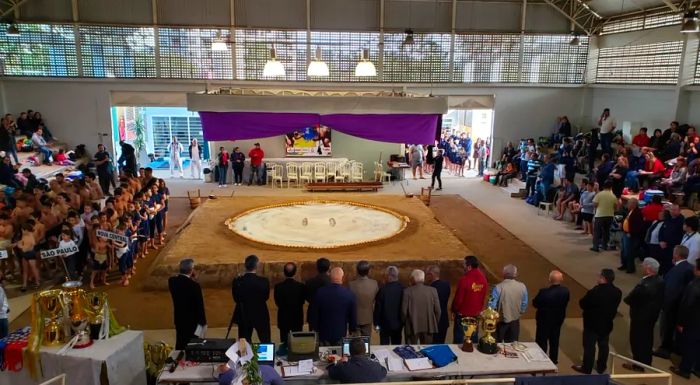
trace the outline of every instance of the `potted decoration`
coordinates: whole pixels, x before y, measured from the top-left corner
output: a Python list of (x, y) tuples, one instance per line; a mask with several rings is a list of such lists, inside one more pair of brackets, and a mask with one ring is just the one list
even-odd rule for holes
[(246, 362), (243, 366), (245, 376), (242, 380), (243, 385), (263, 385), (263, 379), (261, 375), (259, 366), (258, 361), (257, 349), (253, 349), (253, 356), (250, 361)]

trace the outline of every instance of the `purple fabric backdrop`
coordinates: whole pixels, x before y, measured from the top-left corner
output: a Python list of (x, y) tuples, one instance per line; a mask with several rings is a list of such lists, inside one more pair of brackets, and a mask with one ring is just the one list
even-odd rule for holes
[(323, 115), (303, 113), (224, 112), (199, 112), (201, 119), (205, 140), (213, 141), (254, 139), (282, 135), (307, 127), (322, 124), (340, 132), (354, 136), (382, 142), (430, 144), (434, 141), (439, 115), (435, 114), (335, 114)]
[(306, 113), (273, 113), (251, 112), (199, 112), (203, 130), (204, 139), (210, 141), (239, 140), (264, 138), (274, 136), (284, 135), (295, 130), (319, 124), (319, 115)]

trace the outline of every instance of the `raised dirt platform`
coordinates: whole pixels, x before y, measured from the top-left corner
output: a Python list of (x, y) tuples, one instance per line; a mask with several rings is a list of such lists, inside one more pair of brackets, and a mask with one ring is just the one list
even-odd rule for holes
[[(329, 258), (334, 266), (340, 265), (345, 271), (347, 279), (354, 279), (356, 262), (363, 259), (372, 262), (372, 276), (383, 281), (383, 272), (388, 265), (399, 266), (401, 281), (407, 282), (411, 270), (437, 263), (442, 269), (442, 278), (454, 283), (463, 272), (462, 259), (471, 252), (452, 232), (435, 219), (434, 213), (417, 198), (407, 198), (401, 195), (359, 196), (355, 194), (314, 194), (313, 196), (283, 197), (240, 197), (209, 199), (195, 210), (182, 229), (158, 256), (144, 284), (144, 289), (167, 290), (167, 278), (177, 273), (179, 259), (193, 257), (197, 265), (198, 281), (205, 287), (229, 288), (233, 278), (244, 271), (243, 262), (246, 256), (253, 254), (258, 255), (263, 263), (261, 274), (270, 278), (273, 285), (282, 279), (282, 270), (285, 263), (291, 261), (298, 264), (302, 280), (315, 275), (315, 260), (322, 256)], [(405, 230), (392, 238), (365, 245), (351, 246), (333, 249), (315, 250), (294, 249), (263, 244), (245, 239), (231, 231), (224, 223), (227, 219), (252, 208), (289, 202), (310, 200), (347, 201), (374, 205), (390, 209), (410, 218), (410, 222)]]

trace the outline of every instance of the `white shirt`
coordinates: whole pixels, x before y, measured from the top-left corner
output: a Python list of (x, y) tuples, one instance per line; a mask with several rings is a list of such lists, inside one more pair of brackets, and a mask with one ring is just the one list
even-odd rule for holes
[(700, 256), (700, 234), (696, 232), (688, 235), (687, 232), (683, 237), (681, 244), (682, 245), (688, 248), (689, 252), (687, 260), (691, 265), (695, 266), (696, 262)]
[(193, 145), (191, 148), (191, 154), (192, 152), (191, 159), (194, 160), (200, 160), (199, 151), (199, 146), (197, 145), (198, 146)]
[(5, 292), (2, 286), (0, 286), (0, 319), (7, 319), (8, 317), (9, 306), (9, 302)]
[(170, 142), (168, 146), (168, 150), (170, 154), (170, 158), (172, 159), (179, 158), (183, 148), (181, 143), (179, 142), (176, 143)]
[(616, 121), (614, 117), (610, 116), (606, 118), (601, 119), (600, 132), (603, 133), (609, 133), (613, 131), (615, 129), (616, 125)]
[[(67, 241), (61, 240), (59, 243), (59, 248), (66, 248), (73, 247), (77, 246), (75, 242), (72, 240)], [(64, 257), (67, 257), (76, 253), (72, 253), (64, 255)]]

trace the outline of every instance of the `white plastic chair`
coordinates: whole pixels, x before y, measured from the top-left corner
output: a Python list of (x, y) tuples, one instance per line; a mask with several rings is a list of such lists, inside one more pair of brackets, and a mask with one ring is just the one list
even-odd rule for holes
[(326, 165), (323, 163), (315, 163), (314, 166), (314, 181), (317, 182), (325, 182), (326, 180)]
[(303, 182), (310, 183), (313, 181), (313, 165), (309, 162), (304, 162), (302, 163), (301, 174), (300, 172), (299, 178), (300, 182), (305, 183)]
[(272, 187), (273, 189), (278, 181), (281, 189), (283, 186), (283, 169), (282, 165), (276, 164), (275, 163), (272, 167), (272, 173), (271, 171), (272, 176), (271, 177)]
[(363, 165), (362, 163), (356, 162), (357, 163), (352, 163), (351, 170), (351, 175), (350, 180), (353, 182), (362, 182), (364, 178), (364, 174)]
[(326, 181), (330, 182), (332, 178), (333, 182), (336, 182), (338, 178), (337, 171), (338, 163), (336, 162), (327, 162), (326, 165)]
[(338, 180), (343, 182), (348, 181), (351, 179), (351, 171), (352, 163), (350, 162), (344, 162), (339, 166), (339, 170), (338, 174), (339, 174)]
[(374, 176), (375, 181), (384, 182), (385, 179), (388, 183), (391, 179), (391, 175), (389, 172), (385, 172), (382, 166), (379, 162), (374, 162), (375, 167)]
[(290, 183), (293, 182), (296, 184), (296, 187), (299, 187), (299, 168), (297, 164), (295, 163), (287, 163), (286, 166), (287, 182), (287, 187), (290, 188)]
[(266, 175), (266, 183), (272, 183), (273, 179), (273, 174), (274, 166), (277, 164), (273, 163), (266, 163), (263, 165), (267, 168), (265, 169)]

